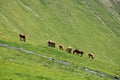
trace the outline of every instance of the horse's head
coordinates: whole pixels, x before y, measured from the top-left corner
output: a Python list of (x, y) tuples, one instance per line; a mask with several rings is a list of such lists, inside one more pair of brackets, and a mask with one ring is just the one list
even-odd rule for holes
[(76, 48), (73, 52), (73, 55), (77, 50)]

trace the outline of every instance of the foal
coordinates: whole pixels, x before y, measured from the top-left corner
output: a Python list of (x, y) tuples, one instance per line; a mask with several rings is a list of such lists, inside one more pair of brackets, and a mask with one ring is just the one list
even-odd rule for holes
[(88, 55), (89, 59), (91, 57), (93, 60), (94, 58), (94, 57), (93, 53), (89, 53)]
[(69, 45), (66, 50), (68, 53), (71, 53), (72, 49), (71, 45), (70, 47)]
[(59, 44), (59, 49), (62, 50), (63, 50), (63, 45), (61, 44)]

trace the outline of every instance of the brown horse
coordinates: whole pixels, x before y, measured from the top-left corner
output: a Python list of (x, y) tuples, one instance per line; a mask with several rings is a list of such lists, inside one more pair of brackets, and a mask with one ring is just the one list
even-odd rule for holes
[(68, 53), (71, 53), (72, 49), (72, 47), (68, 46), (66, 50)]
[(56, 43), (53, 41), (49, 40), (48, 42), (48, 46), (51, 47), (55, 48)]
[(89, 53), (88, 55), (89, 59), (91, 57), (93, 60), (94, 58), (94, 57), (93, 53)]
[(19, 33), (20, 41), (24, 41), (25, 43), (26, 40), (26, 36), (24, 34), (20, 34)]
[(63, 50), (63, 45), (61, 44), (59, 44), (59, 49), (62, 50)]
[(75, 53), (79, 55), (81, 54), (81, 58), (84, 53), (82, 50), (79, 50), (77, 49), (73, 51), (73, 55)]

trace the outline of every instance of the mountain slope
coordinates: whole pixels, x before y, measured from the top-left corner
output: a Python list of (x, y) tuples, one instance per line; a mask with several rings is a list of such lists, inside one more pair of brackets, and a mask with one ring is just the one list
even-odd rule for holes
[[(100, 70), (100, 71), (115, 75), (119, 75), (120, 71), (118, 67), (120, 63), (119, 59), (120, 53), (120, 22), (120, 18), (118, 5), (110, 0), (101, 0), (104, 1), (98, 0), (90, 0), (92, 1), (86, 0), (51, 0), (53, 1), (47, 0), (35, 0), (37, 1), (31, 0), (1, 0), (0, 3), (0, 32), (3, 34), (0, 34), (0, 43), (8, 43), (14, 45), (23, 47), (38, 52), (43, 53), (46, 55), (51, 56), (57, 58), (68, 60), (70, 58), (63, 58), (66, 56), (64, 56), (60, 53), (60, 55), (56, 54), (54, 54), (59, 52), (59, 50), (58, 49), (54, 51), (48, 50), (50, 51), (46, 51), (47, 47), (47, 40), (52, 40), (56, 41), (57, 45), (57, 46), (62, 43), (65, 49), (68, 45), (72, 46), (74, 50), (75, 48), (80, 49), (84, 51), (85, 53), (84, 57), (80, 60), (84, 62), (85, 60), (85, 63), (81, 63), (79, 64), (79, 57), (73, 56), (72, 62), (76, 62), (75, 63), (79, 65), (86, 66), (90, 68)], [(94, 64), (94, 65), (87, 63), (86, 56), (89, 52), (93, 52), (95, 56), (95, 62), (89, 62)], [(19, 41), (19, 37), (18, 34), (20, 33), (24, 33), (27, 37), (27, 41), (24, 43)], [(110, 1), (111, 3), (110, 4), (114, 5), (112, 9), (105, 5), (105, 1)], [(112, 65), (108, 68), (107, 70), (107, 65)], [(63, 57), (62, 58), (58, 56), (63, 56)], [(73, 60), (77, 58), (78, 60)], [(48, 54), (45, 53), (50, 53)]]

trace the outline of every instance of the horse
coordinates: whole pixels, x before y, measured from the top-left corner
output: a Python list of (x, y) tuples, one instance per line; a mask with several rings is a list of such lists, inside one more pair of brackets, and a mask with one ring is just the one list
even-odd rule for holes
[(73, 51), (73, 55), (75, 53), (79, 55), (81, 54), (81, 58), (84, 53), (82, 50), (79, 50), (77, 49)]
[(51, 47), (55, 48), (56, 43), (54, 41), (50, 40), (48, 42), (48, 46)]
[(61, 44), (59, 44), (59, 49), (62, 50), (63, 50), (63, 45)]
[(71, 45), (70, 47), (69, 45), (66, 50), (68, 53), (71, 53), (72, 49)]
[(20, 41), (24, 41), (25, 43), (26, 40), (26, 36), (24, 34), (20, 34), (19, 33)]
[(93, 60), (94, 58), (94, 57), (93, 53), (89, 53), (88, 55), (89, 59), (91, 57)]

